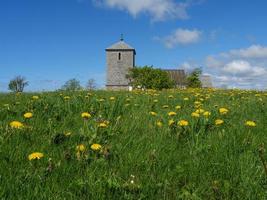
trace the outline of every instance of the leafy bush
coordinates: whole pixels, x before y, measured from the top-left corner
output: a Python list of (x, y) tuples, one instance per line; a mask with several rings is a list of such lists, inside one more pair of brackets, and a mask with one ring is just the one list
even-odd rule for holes
[(132, 68), (127, 76), (127, 77), (130, 81), (130, 84), (134, 87), (140, 87), (148, 89), (158, 89), (158, 90), (171, 88), (174, 87), (174, 82), (171, 80), (166, 72), (160, 69), (155, 69), (151, 66), (146, 66), (142, 67), (138, 67)]
[(191, 88), (201, 88), (202, 86), (202, 84), (200, 80), (200, 76), (202, 73), (201, 69), (198, 68), (194, 70), (187, 76), (187, 86)]

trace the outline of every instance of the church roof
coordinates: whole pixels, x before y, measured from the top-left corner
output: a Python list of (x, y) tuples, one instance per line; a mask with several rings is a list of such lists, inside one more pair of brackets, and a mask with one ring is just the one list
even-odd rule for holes
[(161, 69), (167, 72), (170, 78), (174, 81), (176, 85), (181, 85), (179, 86), (185, 85), (186, 77), (185, 71), (182, 69)]
[(128, 44), (126, 43), (122, 40), (120, 40), (120, 41), (114, 44), (107, 48), (105, 49), (108, 50), (131, 50), (135, 51), (135, 49)]

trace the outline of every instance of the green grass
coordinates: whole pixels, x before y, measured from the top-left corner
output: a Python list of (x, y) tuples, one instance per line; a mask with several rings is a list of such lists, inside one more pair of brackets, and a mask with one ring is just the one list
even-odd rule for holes
[[(0, 94), (0, 199), (151, 199), (267, 199), (267, 178), (259, 153), (259, 147), (267, 141), (267, 93), (251, 91), (197, 90), (176, 90), (178, 91), (146, 92), (117, 92), (97, 91), (90, 94), (86, 92), (67, 93), (13, 94)], [(211, 112), (211, 116), (207, 119), (202, 115), (198, 118), (193, 118), (190, 114), (196, 110), (194, 101), (201, 101), (203, 110)], [(28, 160), (28, 155), (34, 152), (42, 152), (45, 156), (39, 160)], [(23, 123), (25, 128), (19, 129), (11, 128), (9, 123), (16, 120)], [(76, 147), (79, 143), (85, 145), (86, 149), (78, 159)], [(102, 145), (101, 151), (94, 151), (90, 147), (94, 142)], [(183, 119), (189, 121), (189, 126), (183, 127), (178, 126), (177, 122)], [(81, 112), (88, 112), (93, 116), (88, 120), (84, 120), (81, 116)], [(244, 124), (248, 119), (256, 122), (256, 127), (249, 127)], [(108, 128), (99, 128), (98, 124), (105, 121), (109, 121)], [(222, 107), (226, 108), (230, 111), (225, 115), (221, 115), (218, 110)], [(25, 112), (32, 112), (33, 116), (30, 120), (22, 117)], [(215, 123), (216, 118), (224, 120), (224, 124), (216, 127)], [(175, 119), (175, 125), (168, 126), (169, 119)], [(178, 114), (172, 117), (168, 116), (169, 111), (173, 111)], [(39, 95), (39, 100), (32, 100), (32, 95)], [(158, 121), (162, 121), (163, 127), (156, 126)], [(157, 116), (149, 115), (151, 111), (157, 112)], [(262, 157), (267, 160), (267, 153), (263, 152)], [(64, 96), (70, 96), (70, 100), (64, 100)], [(182, 106), (178, 111), (174, 108), (178, 105)], [(116, 97), (113, 102), (109, 97)], [(64, 134), (72, 132), (68, 137)], [(167, 104), (169, 108), (162, 107)], [(189, 100), (185, 101), (186, 96)]]

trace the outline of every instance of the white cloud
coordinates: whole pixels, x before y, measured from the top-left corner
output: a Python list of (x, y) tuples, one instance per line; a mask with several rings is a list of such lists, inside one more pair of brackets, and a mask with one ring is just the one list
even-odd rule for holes
[(225, 65), (222, 69), (225, 72), (229, 74), (232, 74), (238, 76), (260, 76), (267, 75), (267, 71), (265, 68), (256, 66), (252, 66), (248, 61), (240, 60), (235, 60)]
[(221, 74), (217, 75), (212, 75), (213, 81), (214, 79), (215, 86), (220, 87), (234, 88), (249, 89), (267, 89), (266, 85), (267, 83), (265, 80), (261, 80), (257, 78), (247, 77), (242, 77), (219, 75)]
[(228, 54), (232, 56), (235, 56), (243, 58), (256, 58), (254, 59), (261, 58), (267, 58), (267, 47), (266, 47), (259, 45), (253, 45), (249, 47), (244, 49), (231, 50)]
[(249, 62), (241, 60), (235, 60), (227, 64), (223, 67), (223, 71), (227, 73), (234, 74), (242, 74), (250, 72), (252, 69), (252, 68)]
[(162, 42), (168, 48), (173, 48), (177, 46), (178, 45), (187, 45), (196, 43), (200, 41), (202, 32), (196, 29), (192, 30), (186, 29), (177, 28), (174, 32), (167, 36), (162, 38), (157, 37), (158, 40)]
[(249, 46), (251, 47), (236, 50), (236, 49), (226, 52), (222, 52), (216, 55), (207, 56), (205, 62), (207, 67), (206, 70), (213, 75), (214, 79), (213, 79), (216, 86), (227, 85), (231, 87), (250, 88), (255, 88), (262, 89), (267, 87), (267, 56), (266, 52), (267, 47), (262, 46), (258, 45)]
[(161, 21), (170, 18), (185, 19), (189, 18), (187, 11), (187, 8), (192, 4), (188, 2), (190, 1), (185, 1), (177, 3), (177, 1), (173, 0), (92, 0), (98, 5), (102, 5), (107, 7), (121, 10), (129, 12), (131, 15), (135, 17), (141, 13), (145, 13), (151, 16), (154, 21)]

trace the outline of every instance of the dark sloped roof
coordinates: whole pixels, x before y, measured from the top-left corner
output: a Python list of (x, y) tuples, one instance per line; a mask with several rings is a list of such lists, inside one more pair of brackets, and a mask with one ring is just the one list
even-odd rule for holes
[(128, 44), (121, 40), (121, 41), (118, 42), (114, 44), (107, 48), (105, 49), (108, 50), (131, 50), (135, 51), (135, 49)]
[(181, 69), (161, 69), (167, 72), (170, 78), (174, 81), (176, 85), (184, 85), (186, 81), (186, 78), (185, 71)]

